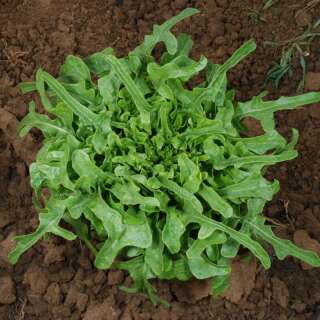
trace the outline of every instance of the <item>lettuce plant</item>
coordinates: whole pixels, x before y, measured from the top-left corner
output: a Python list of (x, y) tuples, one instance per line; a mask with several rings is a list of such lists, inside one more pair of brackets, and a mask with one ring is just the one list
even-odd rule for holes
[[(125, 57), (118, 58), (110, 47), (83, 59), (68, 55), (57, 79), (41, 69), (36, 72), (35, 82), (20, 84), (23, 92), (37, 91), (47, 115), (36, 113), (34, 101), (30, 103), (29, 113), (19, 124), (19, 135), (24, 136), (34, 127), (40, 129), (44, 136), (43, 145), (30, 169), (31, 184), (35, 192), (35, 202), (39, 208), (39, 226), (33, 234), (16, 236), (16, 247), (9, 255), (10, 262), (16, 263), (22, 254), (48, 233), (70, 240), (81, 239), (95, 256), (94, 265), (100, 269), (118, 268), (129, 272), (134, 281), (133, 286), (124, 290), (146, 293), (154, 303), (159, 301), (149, 279), (176, 279), (184, 281), (193, 278), (201, 279), (214, 278), (212, 286), (214, 294), (220, 294), (227, 286), (231, 271), (230, 263), (243, 247), (259, 259), (264, 268), (270, 268), (271, 262), (263, 244), (269, 243), (280, 260), (290, 255), (316, 266), (320, 266), (320, 258), (314, 253), (297, 247), (289, 241), (276, 237), (262, 214), (264, 206), (280, 190), (278, 181), (268, 181), (263, 177), (268, 166), (295, 158), (297, 154), (295, 147), (298, 137), (297, 130), (293, 131), (290, 143), (275, 130), (274, 112), (320, 101), (320, 93), (310, 93), (293, 97), (283, 97), (274, 101), (264, 101), (262, 94), (246, 102), (235, 102), (235, 94), (227, 85), (227, 72), (255, 50), (256, 46), (253, 40), (246, 41), (222, 66), (212, 63), (203, 56), (197, 61), (188, 57), (193, 42), (185, 33), (175, 37), (170, 30), (177, 22), (196, 13), (196, 9), (188, 8), (161, 25), (155, 25), (152, 34), (145, 37), (144, 42)], [(261, 122), (264, 134), (254, 137), (244, 137), (240, 134), (245, 130), (241, 120), (250, 116)], [(200, 72), (205, 73), (205, 80), (200, 85), (190, 89), (187, 82)], [(163, 43), (164, 52), (160, 59), (155, 59), (152, 54), (154, 48), (159, 42)]]

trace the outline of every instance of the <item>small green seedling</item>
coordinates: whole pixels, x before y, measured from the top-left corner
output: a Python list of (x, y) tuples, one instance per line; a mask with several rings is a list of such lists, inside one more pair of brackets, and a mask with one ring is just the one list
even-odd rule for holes
[(268, 72), (265, 82), (271, 82), (275, 88), (278, 88), (280, 82), (285, 76), (292, 77), (293, 72), (292, 68), (292, 64), (294, 57), (298, 57), (300, 62), (301, 70), (301, 79), (297, 87), (297, 92), (299, 93), (303, 92), (305, 84), (305, 79), (307, 67), (306, 66), (306, 57), (310, 54), (309, 51), (310, 46), (315, 37), (319, 36), (320, 33), (316, 31), (320, 24), (320, 19), (307, 28), (303, 34), (292, 39), (285, 41), (276, 42), (274, 41), (266, 41), (264, 44), (282, 48), (282, 52), (280, 61), (273, 66)]
[(251, 22), (252, 21), (254, 23), (262, 22), (266, 22), (267, 20), (265, 19), (261, 10), (253, 9), (254, 8), (249, 8), (247, 14)]
[(263, 1), (263, 5), (262, 7), (261, 5), (259, 9), (248, 8), (248, 12), (247, 15), (252, 22), (255, 23), (263, 22), (267, 22), (267, 20), (264, 16), (265, 11), (272, 7), (278, 1), (274, 0), (265, 0)]
[(270, 8), (275, 4), (280, 1), (278, 0), (263, 0), (264, 3), (263, 10), (266, 10)]
[[(164, 302), (158, 298), (150, 279), (214, 279), (212, 286), (214, 295), (220, 294), (228, 286), (231, 270), (231, 262), (238, 254), (241, 247), (246, 249), (259, 259), (264, 268), (270, 268), (272, 262), (263, 244), (272, 244), (278, 259), (293, 256), (313, 266), (320, 267), (320, 259), (316, 253), (299, 248), (289, 241), (277, 238), (262, 213), (264, 206), (279, 190), (279, 181), (267, 181), (264, 175), (267, 167), (297, 157), (296, 147), (298, 132), (294, 129), (289, 144), (276, 130), (274, 116), (275, 111), (292, 109), (320, 101), (320, 93), (310, 93), (294, 97), (283, 97), (274, 101), (265, 101), (259, 95), (246, 102), (236, 102), (234, 91), (227, 86), (227, 72), (255, 50), (256, 46), (253, 40), (246, 41), (223, 65), (214, 64), (203, 56), (197, 61), (188, 56), (193, 42), (185, 33), (176, 38), (170, 30), (176, 23), (198, 12), (190, 7), (161, 25), (155, 25), (152, 34), (145, 37), (144, 42), (124, 57), (117, 57), (110, 47), (84, 59), (68, 55), (56, 79), (43, 69), (37, 70), (35, 82), (20, 84), (23, 92), (37, 91), (43, 106), (50, 116), (37, 113), (35, 103), (31, 101), (28, 115), (19, 123), (19, 136), (24, 136), (34, 127), (40, 129), (44, 136), (43, 145), (30, 169), (31, 182), (39, 208), (39, 226), (32, 234), (16, 236), (16, 247), (9, 255), (9, 260), (15, 264), (21, 255), (49, 233), (71, 241), (79, 238), (92, 252), (95, 266), (100, 269), (118, 268), (129, 272), (134, 282), (132, 287), (123, 289), (129, 292), (141, 292), (147, 294), (153, 303)], [(261, 122), (264, 134), (254, 137), (243, 137), (242, 118), (251, 117)], [(203, 70), (207, 76), (201, 85), (188, 90), (188, 81)], [(166, 49), (159, 62), (152, 56), (153, 48), (161, 41)]]

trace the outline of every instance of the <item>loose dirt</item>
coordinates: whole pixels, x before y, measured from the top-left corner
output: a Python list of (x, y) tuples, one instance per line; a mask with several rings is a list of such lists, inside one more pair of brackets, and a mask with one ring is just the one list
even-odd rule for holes
[[(261, 91), (267, 71), (279, 58), (279, 49), (264, 45), (265, 40), (286, 40), (300, 34), (305, 26), (319, 17), (320, 4), (296, 16), (310, 2), (306, 0), (281, 0), (263, 14), (266, 22), (255, 22), (248, 17), (249, 8), (257, 9), (261, 7), (261, 0), (206, 0), (156, 0), (120, 0), (92, 1), (78, 0), (66, 1), (58, 0), (0, 0), (0, 9), (0, 320), (29, 320), (37, 319), (78, 320), (185, 319), (240, 319), (298, 319), (320, 319), (320, 270), (310, 269), (291, 258), (281, 261), (274, 260), (272, 268), (266, 271), (252, 261), (247, 266), (235, 261), (233, 287), (225, 295), (224, 299), (213, 299), (208, 296), (208, 285), (204, 282), (193, 281), (189, 283), (167, 282), (155, 282), (159, 295), (171, 303), (171, 308), (155, 307), (142, 295), (127, 295), (118, 289), (118, 285), (131, 283), (129, 277), (121, 271), (102, 272), (94, 269), (89, 252), (77, 241), (68, 243), (54, 237), (44, 240), (25, 254), (16, 266), (9, 265), (5, 257), (12, 247), (12, 239), (14, 235), (33, 231), (37, 224), (37, 213), (32, 207), (32, 191), (29, 185), (28, 168), (41, 144), (41, 136), (36, 130), (22, 140), (16, 136), (16, 124), (25, 114), (30, 96), (22, 97), (15, 86), (21, 81), (32, 79), (37, 68), (41, 67), (55, 75), (67, 54), (84, 56), (109, 46), (114, 47), (118, 55), (123, 55), (136, 46), (151, 29), (153, 23), (160, 23), (188, 6), (200, 8), (201, 13), (176, 27), (175, 32), (186, 32), (192, 35), (195, 43), (193, 54), (197, 57), (203, 54), (213, 61), (221, 63), (246, 39), (254, 38), (259, 46), (256, 52), (228, 75), (232, 85), (237, 91), (238, 98), (244, 100)], [(318, 248), (320, 239), (320, 203), (319, 199), (320, 169), (320, 104), (291, 112), (281, 112), (278, 116), (277, 126), (283, 135), (290, 136), (290, 126), (300, 130), (299, 159), (278, 166), (269, 171), (269, 177), (280, 179), (282, 190), (265, 211), (266, 215), (278, 223), (277, 232), (282, 237), (293, 239), (302, 246)], [(309, 49), (308, 66), (307, 89), (319, 89), (320, 62), (319, 57), (319, 41), (315, 40)], [(299, 61), (295, 59), (293, 77), (282, 82), (278, 91), (269, 86), (270, 96), (294, 95), (300, 76)], [(251, 129), (256, 132), (260, 129), (253, 122)]]

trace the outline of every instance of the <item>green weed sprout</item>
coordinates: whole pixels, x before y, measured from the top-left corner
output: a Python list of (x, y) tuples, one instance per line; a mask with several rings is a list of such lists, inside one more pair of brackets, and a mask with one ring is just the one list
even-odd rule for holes
[(303, 34), (289, 40), (280, 42), (272, 41), (266, 41), (265, 43), (269, 45), (282, 48), (281, 58), (279, 63), (274, 64), (274, 66), (268, 71), (266, 79), (266, 83), (270, 81), (276, 89), (279, 85), (279, 84), (283, 77), (287, 76), (291, 78), (293, 73), (292, 66), (293, 58), (298, 55), (299, 59), (301, 68), (301, 79), (297, 87), (297, 92), (300, 93), (304, 91), (305, 83), (306, 70), (307, 70), (305, 57), (309, 55), (309, 48), (314, 38), (320, 35), (316, 30), (320, 25), (320, 19), (312, 24), (305, 30)]

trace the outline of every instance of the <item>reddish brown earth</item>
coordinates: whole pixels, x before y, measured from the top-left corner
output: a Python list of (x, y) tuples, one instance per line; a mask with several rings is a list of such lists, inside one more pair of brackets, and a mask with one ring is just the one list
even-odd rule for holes
[[(0, 6), (0, 320), (20, 320), (43, 319), (76, 320), (185, 319), (275, 319), (284, 320), (320, 319), (320, 270), (311, 269), (290, 258), (280, 262), (275, 259), (272, 269), (265, 271), (253, 261), (247, 266), (235, 260), (233, 267), (232, 289), (226, 292), (224, 300), (208, 298), (208, 284), (195, 281), (184, 284), (176, 282), (156, 282), (160, 295), (171, 303), (171, 308), (155, 307), (143, 296), (126, 294), (117, 289), (118, 284), (128, 283), (130, 279), (120, 271), (101, 272), (94, 269), (88, 251), (77, 241), (68, 243), (52, 237), (43, 241), (24, 255), (17, 265), (13, 267), (6, 262), (6, 255), (12, 246), (11, 238), (16, 234), (31, 232), (37, 226), (37, 214), (32, 207), (32, 194), (29, 184), (28, 167), (41, 143), (41, 136), (36, 132), (22, 140), (16, 137), (16, 125), (26, 112), (26, 103), (31, 97), (22, 97), (15, 86), (21, 81), (33, 78), (36, 68), (41, 67), (55, 74), (67, 54), (86, 55), (112, 45), (121, 56), (139, 43), (154, 23), (163, 21), (187, 6), (198, 7), (202, 13), (175, 28), (176, 32), (184, 31), (191, 34), (195, 42), (194, 54), (198, 56), (202, 53), (217, 62), (222, 62), (246, 39), (254, 37), (258, 44), (258, 51), (230, 73), (231, 85), (237, 89), (239, 99), (245, 99), (261, 90), (267, 71), (279, 56), (279, 49), (264, 46), (264, 41), (277, 38), (285, 40), (301, 33), (303, 26), (320, 16), (320, 3), (308, 12), (295, 18), (296, 13), (308, 4), (309, 0), (281, 0), (263, 14), (267, 21), (255, 23), (248, 18), (248, 8), (258, 8), (262, 1), (254, 0), (198, 0), (145, 0), (141, 1), (127, 0), (76, 0), (70, 1), (54, 0), (0, 0)], [(299, 158), (271, 169), (268, 176), (280, 179), (282, 191), (266, 210), (266, 214), (279, 224), (277, 231), (279, 235), (295, 240), (297, 244), (320, 251), (320, 202), (319, 198), (320, 158), (320, 105), (284, 113), (278, 114), (278, 126), (281, 132), (289, 136), (289, 127), (300, 129)], [(307, 89), (320, 90), (320, 74), (319, 41), (313, 41), (307, 59), (309, 75)], [(271, 96), (294, 95), (300, 77), (298, 61), (294, 61), (294, 77), (282, 83), (278, 91), (271, 89)], [(260, 130), (252, 123), (252, 132)]]

